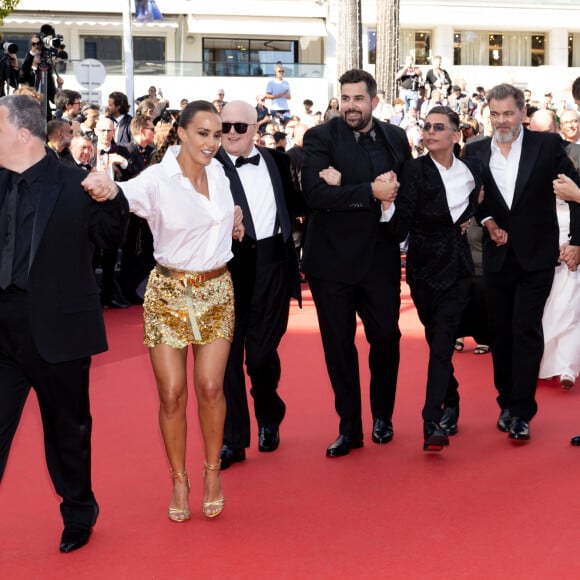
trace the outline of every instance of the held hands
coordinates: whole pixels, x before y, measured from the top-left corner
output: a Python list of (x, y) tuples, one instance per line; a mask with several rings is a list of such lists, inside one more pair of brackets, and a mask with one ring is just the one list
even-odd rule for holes
[(468, 220), (460, 224), (460, 228), (462, 236), (463, 235), (465, 235), (471, 223), (471, 219), (468, 219)]
[(560, 199), (566, 201), (571, 201), (580, 202), (580, 189), (573, 180), (564, 174), (558, 174), (558, 177), (553, 182), (554, 194)]
[(397, 180), (397, 176), (395, 172), (391, 170), (376, 177), (374, 181), (371, 185), (374, 198), (381, 202), (383, 210), (388, 210), (396, 198), (400, 184)]
[(233, 239), (240, 241), (242, 241), (245, 233), (245, 229), (243, 223), (242, 224), (243, 218), (243, 214), (240, 206), (236, 205), (234, 211), (234, 223), (232, 235)]
[(493, 219), (490, 219), (485, 222), (485, 224), (491, 239), (496, 245), (498, 247), (507, 244), (508, 240), (508, 234), (505, 230), (501, 229)]
[(98, 202), (102, 202), (114, 199), (119, 191), (119, 189), (113, 180), (111, 180), (107, 173), (103, 172), (91, 172), (81, 183), (82, 186), (93, 199)]
[(570, 271), (576, 271), (580, 260), (580, 246), (572, 246), (566, 243), (561, 246), (560, 249), (559, 262), (566, 264)]

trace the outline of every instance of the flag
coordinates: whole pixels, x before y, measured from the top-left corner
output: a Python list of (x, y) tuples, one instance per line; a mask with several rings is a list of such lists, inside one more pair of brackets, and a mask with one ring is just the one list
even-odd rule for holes
[(163, 16), (160, 11), (156, 4), (155, 0), (135, 0), (135, 18), (137, 22), (151, 22), (157, 20), (162, 20)]

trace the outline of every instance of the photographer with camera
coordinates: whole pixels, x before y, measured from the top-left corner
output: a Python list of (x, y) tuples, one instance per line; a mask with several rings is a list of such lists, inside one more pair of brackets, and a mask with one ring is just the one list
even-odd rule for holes
[(60, 36), (55, 34), (54, 28), (47, 24), (42, 27), (40, 33), (32, 35), (30, 49), (25, 58), (20, 73), (20, 83), (33, 87), (43, 95), (43, 108), (46, 112), (47, 121), (53, 117), (48, 101), (54, 106), (56, 93), (64, 84), (62, 77), (55, 73), (52, 61), (55, 51), (55, 46), (60, 45)]
[(418, 108), (418, 102), (419, 98), (418, 89), (422, 84), (422, 71), (419, 67), (415, 65), (413, 56), (408, 55), (405, 61), (405, 65), (396, 73), (396, 80), (401, 82), (400, 96), (405, 102), (405, 114), (410, 107)]
[(3, 54), (0, 58), (0, 97), (7, 95), (10, 87), (17, 90), (19, 81), (19, 64), (17, 56), (17, 45), (9, 42), (3, 42)]

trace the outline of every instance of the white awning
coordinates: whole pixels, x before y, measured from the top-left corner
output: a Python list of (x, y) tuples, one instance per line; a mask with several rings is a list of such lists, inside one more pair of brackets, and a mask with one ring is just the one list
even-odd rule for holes
[(241, 17), (189, 15), (187, 19), (187, 30), (189, 34), (213, 34), (242, 36), (295, 37), (327, 37), (326, 24), (322, 18), (309, 18)]
[[(121, 17), (112, 17), (106, 20), (102, 18), (86, 16), (77, 16), (73, 18), (69, 15), (62, 14), (54, 15), (49, 21), (46, 16), (38, 16), (12, 13), (13, 14), (4, 18), (4, 25), (17, 24), (33, 25), (39, 29), (44, 24), (48, 22), (56, 28), (60, 26), (93, 26), (121, 28), (123, 24)], [(145, 29), (149, 28), (164, 29), (174, 29), (178, 28), (178, 24), (176, 20), (163, 19), (164, 20), (147, 23), (138, 23), (133, 20), (131, 26), (136, 29)]]

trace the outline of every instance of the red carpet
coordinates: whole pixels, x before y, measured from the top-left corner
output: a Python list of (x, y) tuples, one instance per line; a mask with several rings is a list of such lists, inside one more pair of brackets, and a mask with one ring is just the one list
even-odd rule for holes
[[(567, 393), (551, 382), (541, 382), (538, 394), (540, 410), (532, 425), (532, 442), (518, 448), (494, 428), (497, 414), (489, 355), (473, 356), (473, 341), (454, 358), (462, 394), (460, 432), (440, 455), (422, 452), (420, 412), (424, 395), (427, 348), (409, 296), (405, 293), (401, 317), (402, 356), (393, 443), (380, 447), (370, 442), (370, 417), (367, 388), (362, 399), (367, 437), (365, 447), (344, 458), (326, 459), (324, 451), (337, 434), (338, 422), (325, 369), (313, 305), (307, 293), (303, 311), (293, 307), (290, 328), (281, 348), (283, 375), (280, 389), (289, 409), (281, 430), (281, 448), (273, 454), (258, 453), (254, 439), (245, 464), (236, 464), (222, 475), (227, 507), (223, 516), (210, 522), (201, 517), (202, 455), (193, 394), (190, 399), (189, 472), (192, 479), (192, 520), (179, 526), (166, 519), (171, 483), (157, 424), (157, 395), (145, 348), (141, 344), (141, 310), (135, 306), (127, 311), (106, 311), (111, 351), (95, 358), (92, 377), (94, 486), (102, 513), (89, 546), (67, 556), (57, 552), (62, 523), (44, 462), (40, 419), (35, 396), (29, 398), (0, 489), (0, 579), (143, 579), (289, 579), (376, 578), (401, 579), (552, 579), (580, 579), (580, 511), (579, 506), (580, 450), (569, 446), (569, 436), (580, 432), (580, 385)], [(366, 368), (367, 347), (361, 332), (359, 339), (361, 367)], [(368, 383), (368, 372), (363, 370), (364, 383)]]

